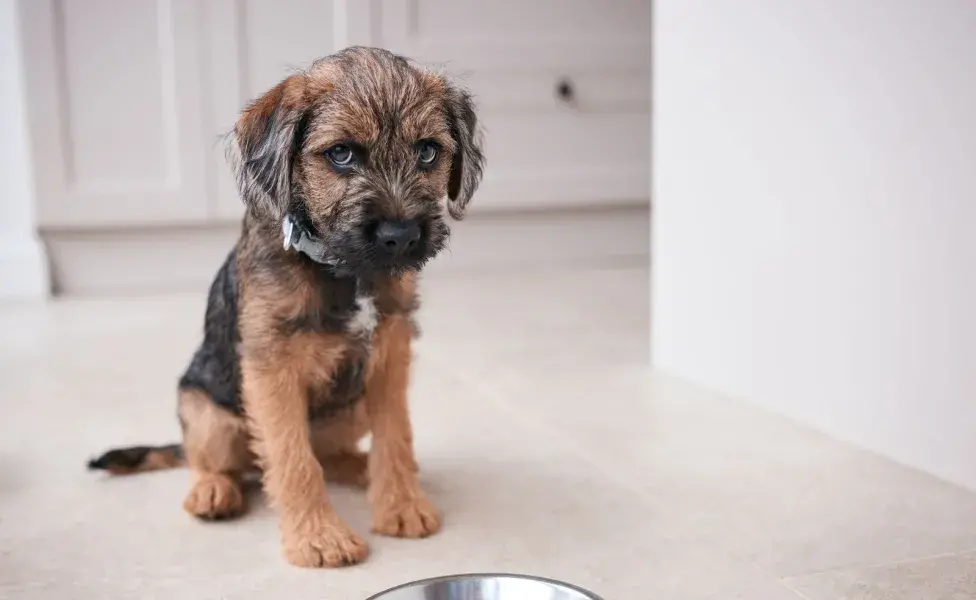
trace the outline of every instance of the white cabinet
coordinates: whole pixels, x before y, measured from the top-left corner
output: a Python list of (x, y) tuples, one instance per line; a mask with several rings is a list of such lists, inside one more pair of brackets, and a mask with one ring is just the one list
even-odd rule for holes
[(200, 3), (194, 0), (21, 0), (20, 5), (28, 95), (34, 183), (39, 224), (43, 227), (76, 227), (195, 222), (208, 218), (208, 167), (204, 152), (209, 141), (204, 133), (205, 79), (201, 62)]
[[(483, 187), (471, 209), (526, 208), (646, 201), (648, 195), (650, 118), (650, 0), (532, 0), (20, 0), (27, 66), (30, 121), (39, 221), (44, 229), (229, 222), (242, 212), (217, 136), (228, 131), (243, 104), (310, 60), (350, 44), (382, 46), (425, 62), (440, 64), (475, 92), (486, 133), (487, 167)], [(556, 92), (561, 82), (571, 87), (571, 100), (561, 99)]]

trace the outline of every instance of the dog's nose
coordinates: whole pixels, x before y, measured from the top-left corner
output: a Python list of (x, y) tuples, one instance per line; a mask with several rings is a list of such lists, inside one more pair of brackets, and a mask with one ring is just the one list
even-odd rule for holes
[(377, 244), (388, 252), (398, 254), (408, 251), (416, 245), (421, 236), (421, 229), (416, 220), (384, 220), (378, 224), (375, 234)]

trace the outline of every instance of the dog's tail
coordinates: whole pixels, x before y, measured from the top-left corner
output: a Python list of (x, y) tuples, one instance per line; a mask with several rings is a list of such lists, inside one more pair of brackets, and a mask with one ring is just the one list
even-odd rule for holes
[(139, 446), (113, 449), (88, 462), (88, 468), (92, 470), (105, 470), (114, 475), (127, 475), (150, 471), (167, 469), (180, 467), (186, 464), (183, 448), (179, 443), (161, 446)]

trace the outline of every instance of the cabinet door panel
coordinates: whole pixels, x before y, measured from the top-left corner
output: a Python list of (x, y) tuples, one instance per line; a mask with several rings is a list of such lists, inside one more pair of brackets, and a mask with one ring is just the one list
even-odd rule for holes
[(124, 224), (153, 224), (201, 221), (208, 213), (203, 117), (203, 80), (200, 57), (198, 4), (192, 0), (30, 0), (21, 3), (33, 154), (39, 221), (43, 227), (105, 226)]

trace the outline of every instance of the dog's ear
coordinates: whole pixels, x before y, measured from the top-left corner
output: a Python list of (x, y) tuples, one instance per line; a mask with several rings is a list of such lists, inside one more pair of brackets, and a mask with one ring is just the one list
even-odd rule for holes
[(473, 102), (469, 93), (449, 85), (446, 97), (446, 109), (451, 135), (455, 143), (448, 183), (448, 210), (452, 217), (458, 220), (462, 219), (467, 205), (478, 186), (482, 177), (484, 158), (482, 150), (482, 139)]
[(288, 210), (292, 200), (291, 174), (294, 161), (304, 142), (306, 125), (309, 111), (306, 90), (306, 75), (296, 74), (284, 80), (244, 109), (235, 126), (228, 148), (228, 155), (236, 176), (240, 192), (245, 203), (273, 219), (280, 220)]

